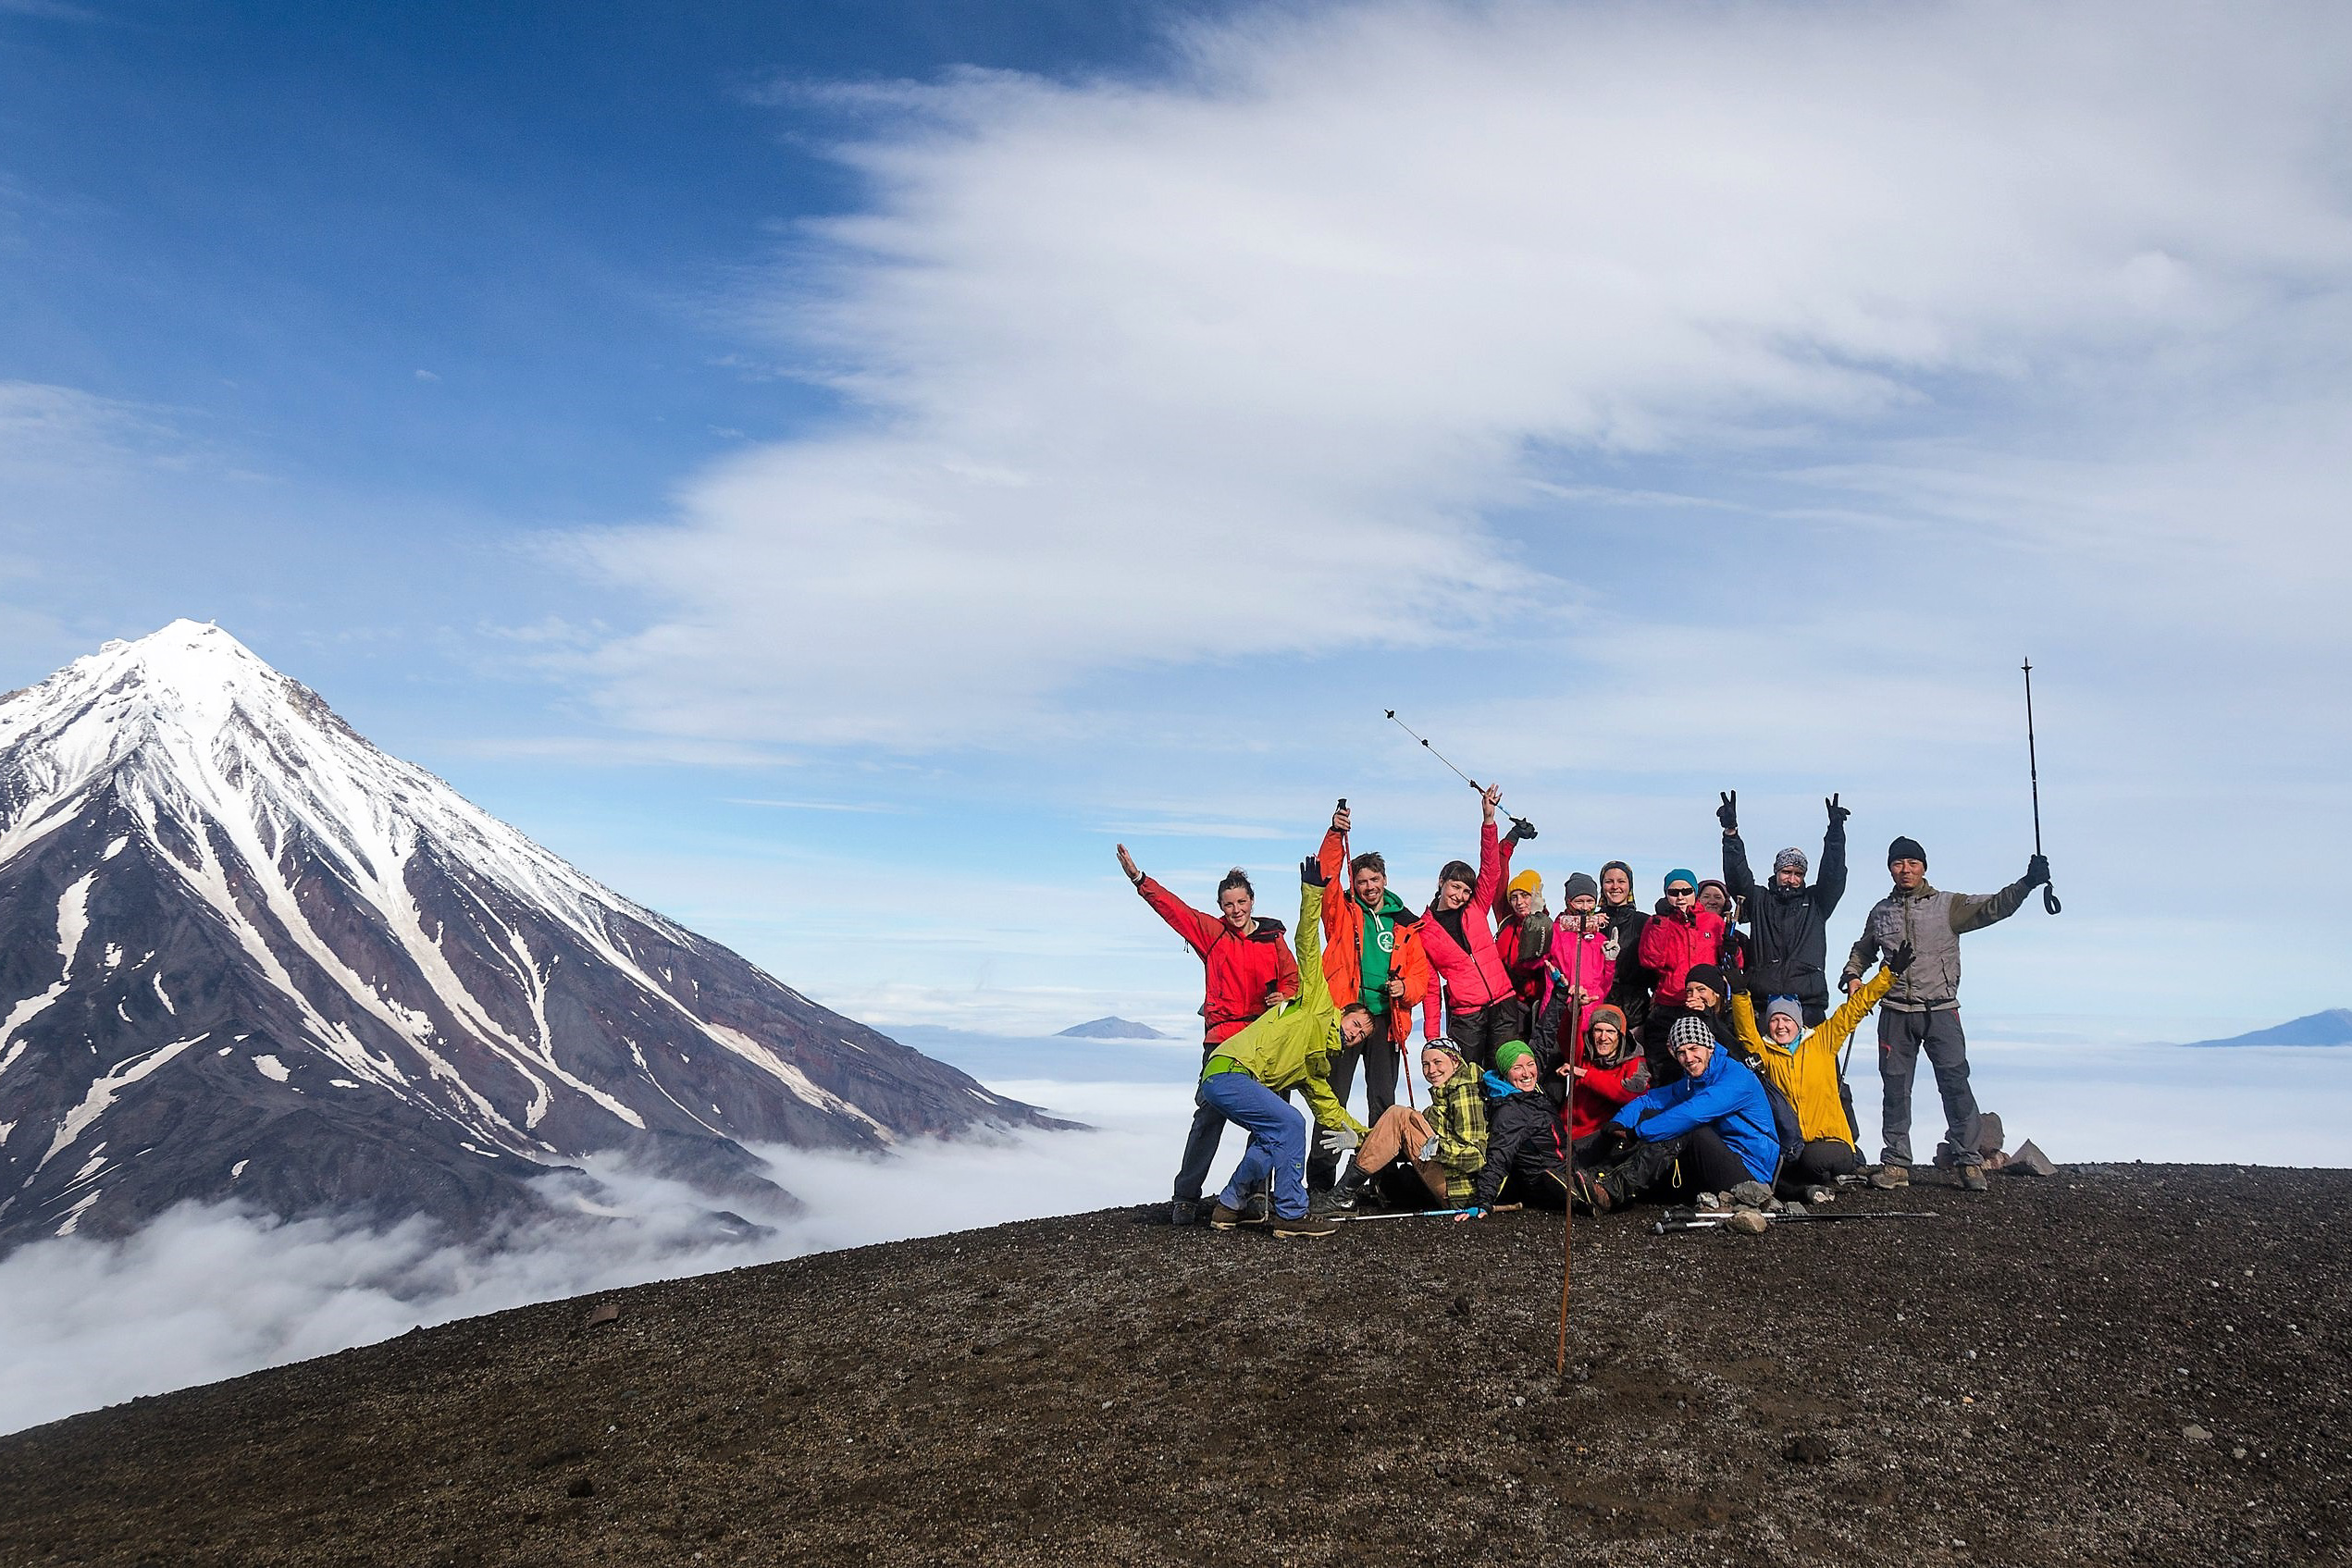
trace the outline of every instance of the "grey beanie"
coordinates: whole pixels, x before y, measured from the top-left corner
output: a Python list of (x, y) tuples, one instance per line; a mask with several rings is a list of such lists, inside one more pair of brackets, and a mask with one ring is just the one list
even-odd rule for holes
[(1563, 900), (1571, 900), (1579, 895), (1599, 898), (1599, 889), (1595, 878), (1580, 870), (1570, 874), (1566, 880), (1563, 890)]
[(1677, 1046), (1689, 1043), (1703, 1043), (1712, 1047), (1714, 1043), (1714, 1034), (1704, 1020), (1694, 1016), (1686, 1015), (1675, 1019), (1670, 1031), (1670, 1045)]
[(1802, 849), (1791, 846), (1781, 850), (1774, 858), (1773, 868), (1776, 872), (1793, 867), (1801, 875), (1808, 870), (1809, 864), (1808, 858)]
[(1791, 997), (1774, 997), (1765, 1007), (1764, 1020), (1767, 1025), (1773, 1018), (1785, 1015), (1797, 1024), (1801, 1032), (1803, 1022), (1801, 1009), (1797, 1001)]

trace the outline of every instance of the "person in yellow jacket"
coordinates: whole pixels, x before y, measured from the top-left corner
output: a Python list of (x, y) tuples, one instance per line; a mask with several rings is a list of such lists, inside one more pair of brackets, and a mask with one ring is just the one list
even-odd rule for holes
[(1319, 959), (1320, 908), (1328, 878), (1316, 857), (1301, 862), (1301, 911), (1296, 934), (1300, 994), (1294, 1004), (1265, 1014), (1220, 1043), (1205, 1066), (1195, 1103), (1243, 1127), (1249, 1136), (1244, 1155), (1211, 1212), (1211, 1227), (1230, 1230), (1244, 1222), (1247, 1194), (1261, 1182), (1271, 1179), (1271, 1227), (1277, 1236), (1331, 1234), (1332, 1221), (1311, 1214), (1306, 1181), (1306, 1121), (1283, 1096), (1297, 1088), (1309, 1105), (1326, 1149), (1336, 1154), (1358, 1147), (1367, 1129), (1349, 1115), (1330, 1083), (1333, 1062), (1346, 1050), (1360, 1045), (1374, 1031), (1374, 1017), (1360, 1002), (1335, 1007)]
[(1846, 1001), (1810, 1033), (1803, 1031), (1801, 1007), (1794, 997), (1776, 996), (1768, 1004), (1760, 1031), (1745, 970), (1732, 969), (1731, 1020), (1736, 1036), (1752, 1068), (1788, 1101), (1795, 1113), (1804, 1147), (1794, 1162), (1783, 1169), (1783, 1180), (1811, 1186), (1830, 1184), (1863, 1163), (1851, 1139), (1852, 1130), (1840, 1091), (1838, 1053), (1910, 964), (1914, 954), (1908, 945), (1888, 956), (1874, 979), (1852, 991)]

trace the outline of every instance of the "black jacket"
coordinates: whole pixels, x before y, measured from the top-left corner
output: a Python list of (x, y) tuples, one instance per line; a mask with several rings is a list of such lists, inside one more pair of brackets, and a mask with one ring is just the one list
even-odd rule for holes
[(1507, 1179), (1523, 1184), (1546, 1179), (1565, 1182), (1566, 1155), (1555, 1105), (1539, 1090), (1516, 1091), (1490, 1070), (1481, 1084), (1490, 1097), (1486, 1108), (1488, 1131), (1487, 1158), (1474, 1183), (1472, 1204), (1490, 1207), (1496, 1203)]
[(1629, 1027), (1639, 1031), (1647, 1016), (1653, 979), (1650, 970), (1639, 961), (1640, 938), (1649, 917), (1630, 900), (1627, 904), (1603, 908), (1611, 931), (1617, 940), (1619, 951), (1609, 993), (1605, 1000), (1616, 1006), (1626, 1014)]
[(1743, 842), (1738, 834), (1726, 834), (1723, 843), (1724, 880), (1736, 895), (1747, 902), (1752, 932), (1751, 986), (1758, 1000), (1782, 994), (1826, 1008), (1829, 994), (1826, 971), (1826, 925), (1845, 890), (1847, 877), (1845, 828), (1840, 822), (1826, 830), (1816, 881), (1794, 890), (1781, 889), (1770, 876), (1760, 885), (1752, 875)]

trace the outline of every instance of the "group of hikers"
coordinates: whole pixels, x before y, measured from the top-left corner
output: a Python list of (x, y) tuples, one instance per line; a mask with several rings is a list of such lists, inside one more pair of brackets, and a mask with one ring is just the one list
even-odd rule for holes
[[(1479, 862), (1449, 861), (1418, 915), (1391, 887), (1381, 855), (1350, 852), (1351, 812), (1341, 799), (1317, 853), (1303, 859), (1295, 953), (1281, 921), (1256, 916), (1251, 881), (1238, 867), (1219, 883), (1215, 916), (1189, 907), (1117, 850), (1130, 882), (1206, 965), (1204, 1066), (1170, 1214), (1175, 1224), (1267, 1225), (1279, 1236), (1322, 1235), (1366, 1203), (1468, 1220), (1513, 1204), (1608, 1213), (1643, 1197), (1693, 1198), (1758, 1181), (1789, 1197), (1819, 1199), (1842, 1176), (1889, 1189), (1909, 1184), (1913, 1082), (1923, 1050), (1934, 1069), (1948, 1126), (1943, 1151), (1966, 1191), (1987, 1190), (1958, 999), (1961, 935), (2009, 917), (2049, 874), (2038, 853), (2022, 879), (1987, 896), (1947, 893), (1929, 884), (1925, 847), (1905, 836), (1888, 846), (1889, 893), (1872, 908), (1841, 967), (1832, 1011), (1826, 927), (1846, 889), (1846, 809), (1830, 796), (1817, 875), (1801, 848), (1782, 848), (1758, 883), (1739, 830), (1736, 792), (1720, 796), (1721, 878), (1669, 870), (1653, 907), (1641, 908), (1631, 867), (1620, 859), (1566, 876), (1554, 914), (1537, 871), (1512, 869), (1516, 849), (1537, 833), (1522, 817), (1498, 832), (1499, 785), (1484, 789)], [(1840, 1055), (1873, 1009), (1878, 1010), (1883, 1147), (1866, 1164)], [(1247, 1132), (1247, 1149), (1212, 1204), (1202, 1193), (1227, 1123)], [(1423, 1020), (1418, 1068), (1428, 1093), (1398, 1084), (1417, 1007)], [(1347, 1109), (1360, 1071), (1369, 1123)]]

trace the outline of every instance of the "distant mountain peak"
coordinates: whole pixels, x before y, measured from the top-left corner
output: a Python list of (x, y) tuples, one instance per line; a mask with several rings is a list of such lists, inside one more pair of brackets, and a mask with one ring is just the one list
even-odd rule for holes
[(281, 1214), (350, 1205), (477, 1226), (529, 1197), (519, 1179), (615, 1148), (734, 1191), (760, 1179), (743, 1141), (878, 1148), (902, 1135), (1034, 1118), (1032, 1109), (815, 1004), (735, 955), (612, 892), (418, 768), (370, 746), (307, 687), (276, 671), (220, 627), (181, 619), (137, 641), (116, 641), (0, 701), (0, 1245), (72, 1230), (120, 1233), (179, 1198), (241, 1199)]
[(1076, 1025), (1059, 1031), (1057, 1037), (1090, 1039), (1164, 1039), (1174, 1038), (1145, 1025), (1113, 1016), (1109, 1016)]
[(2288, 1022), (2233, 1037), (2187, 1043), (2197, 1047), (2270, 1046), (2352, 1046), (2352, 1008), (2334, 1008), (2296, 1019)]

